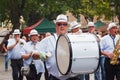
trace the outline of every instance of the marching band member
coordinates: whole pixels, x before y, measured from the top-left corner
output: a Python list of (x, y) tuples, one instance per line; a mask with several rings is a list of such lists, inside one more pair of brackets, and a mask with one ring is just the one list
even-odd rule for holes
[[(41, 52), (50, 53), (51, 53), (51, 56), (48, 57), (46, 61), (46, 66), (48, 70), (49, 75), (50, 73), (49, 80), (66, 80), (64, 79), (71, 80), (77, 80), (75, 79), (69, 78), (65, 76), (60, 75), (60, 74), (58, 70), (56, 62), (55, 49), (56, 44), (58, 36), (62, 34), (66, 34), (69, 32), (67, 32), (69, 27), (68, 24), (68, 20), (66, 15), (61, 14), (57, 16), (55, 23), (56, 33), (55, 34), (45, 38), (42, 40), (41, 41), (39, 45), (41, 46), (40, 49)], [(33, 54), (33, 58), (36, 59), (34, 58), (39, 58), (37, 57), (42, 55), (38, 54)]]
[(10, 56), (9, 56), (11, 60), (12, 74), (13, 80), (23, 80), (23, 76), (21, 74), (21, 68), (23, 65), (23, 60), (21, 56), (21, 52), (20, 54), (21, 48), (22, 48), (25, 43), (26, 45), (26, 42), (22, 39), (20, 39), (20, 37), (21, 33), (19, 29), (15, 29), (13, 33), (13, 36), (14, 38), (8, 40), (8, 45), (7, 46), (8, 52)]
[(81, 28), (80, 30), (81, 25), (82, 24), (80, 24), (76, 21), (74, 21), (70, 23), (70, 27), (72, 35), (73, 34), (81, 34), (82, 32)]
[[(101, 52), (105, 57), (105, 64), (104, 62), (106, 76), (106, 80), (114, 80), (115, 76), (117, 80), (120, 80), (120, 64), (118, 64), (112, 65), (110, 62), (114, 55), (115, 54), (117, 53), (114, 53), (115, 48), (119, 45), (119, 44), (120, 43), (116, 44), (119, 39), (120, 39), (117, 34), (117, 29), (118, 31), (117, 26), (114, 22), (111, 22), (108, 26), (107, 30), (108, 30), (109, 33), (103, 37), (101, 38), (100, 42)], [(118, 61), (120, 61), (120, 58), (118, 58)], [(119, 55), (117, 56), (116, 54), (116, 57), (119, 57)]]
[(24, 60), (24, 67), (29, 67), (31, 64), (35, 67), (33, 67), (31, 72), (30, 75), (28, 75), (26, 76), (27, 80), (40, 80), (42, 73), (45, 72), (44, 67), (43, 61), (41, 59), (37, 60), (33, 60), (32, 55), (33, 53), (37, 53), (40, 52), (39, 49), (41, 46), (39, 46), (39, 36), (38, 32), (34, 29), (32, 30), (31, 30), (29, 35), (30, 39), (30, 41), (28, 41), (26, 45), (24, 45), (21, 51), (22, 55), (22, 57)]

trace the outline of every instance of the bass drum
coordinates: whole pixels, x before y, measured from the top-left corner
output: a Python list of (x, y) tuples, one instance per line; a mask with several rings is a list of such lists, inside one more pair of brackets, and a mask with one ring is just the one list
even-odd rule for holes
[(96, 71), (99, 65), (100, 57), (100, 51), (99, 46), (97, 41), (97, 37), (95, 35), (88, 33), (83, 33), (79, 35), (76, 35), (72, 34), (74, 35), (69, 34), (65, 35), (60, 35), (57, 40), (56, 47), (56, 61), (59, 72), (63, 75), (80, 74), (92, 73)]

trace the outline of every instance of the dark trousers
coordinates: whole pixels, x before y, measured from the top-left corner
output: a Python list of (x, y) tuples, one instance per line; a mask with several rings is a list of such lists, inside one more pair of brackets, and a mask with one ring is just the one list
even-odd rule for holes
[(80, 79), (78, 80), (85, 80), (83, 79), (88, 80), (89, 80), (89, 74), (80, 74), (79, 77)]
[[(117, 78), (115, 79), (120, 80), (120, 64), (116, 65), (111, 65), (110, 63), (110, 59), (109, 58), (105, 58), (105, 65), (104, 63), (106, 75), (106, 80), (114, 80), (115, 75), (116, 77)], [(120, 59), (119, 60), (120, 62)]]
[(46, 67), (46, 63), (44, 61), (45, 73), (44, 74), (45, 80), (49, 80), (49, 75), (48, 71)]
[(59, 80), (59, 79), (50, 74), (49, 79), (50, 80)]
[(40, 80), (42, 73), (43, 72), (41, 72), (37, 74), (37, 71), (34, 63), (32, 63), (29, 65), (30, 69), (29, 75), (26, 76), (26, 79), (29, 80)]
[(26, 76), (26, 79), (29, 80), (40, 80), (42, 73), (38, 73), (40, 74), (37, 74), (33, 77)]
[(8, 67), (9, 57), (7, 53), (5, 56), (5, 71), (9, 70), (8, 69)]
[(85, 80), (89, 80), (90, 78), (89, 74), (85, 74)]
[(104, 66), (105, 60), (105, 56), (101, 56), (100, 62), (101, 72), (101, 76), (102, 80), (105, 80), (106, 75), (105, 74), (105, 70)]
[(21, 68), (23, 65), (23, 60), (21, 59), (11, 59), (12, 74), (13, 80), (23, 80), (23, 77), (21, 73)]

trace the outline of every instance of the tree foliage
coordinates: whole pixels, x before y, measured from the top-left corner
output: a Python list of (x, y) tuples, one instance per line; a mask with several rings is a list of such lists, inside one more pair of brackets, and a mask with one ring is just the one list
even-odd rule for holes
[[(112, 12), (110, 10), (110, 4), (111, 0), (0, 0), (0, 21), (3, 21), (7, 19), (7, 20), (11, 20), (12, 24), (14, 25), (13, 28), (13, 29), (21, 27), (20, 26), (20, 21), (19, 23), (20, 16), (23, 16), (28, 26), (33, 24), (39, 20), (40, 19), (44, 17), (49, 18), (47, 19), (51, 20), (55, 19), (58, 14), (64, 13), (68, 10), (73, 13), (73, 14), (76, 18), (79, 17), (79, 14), (83, 14), (84, 16), (92, 18), (95, 14), (96, 15), (100, 16), (104, 14), (106, 17), (106, 19), (110, 19), (112, 15)], [(120, 2), (119, 2), (116, 0), (114, 0), (115, 5), (115, 9), (114, 13), (116, 13), (113, 15), (118, 15), (119, 18), (120, 16), (120, 10), (119, 12), (120, 6)]]

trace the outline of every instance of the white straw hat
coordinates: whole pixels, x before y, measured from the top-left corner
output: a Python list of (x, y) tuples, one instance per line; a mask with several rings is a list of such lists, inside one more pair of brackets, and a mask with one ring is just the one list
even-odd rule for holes
[(20, 30), (19, 29), (15, 29), (13, 33), (12, 32), (13, 36), (15, 34), (21, 34)]
[(68, 22), (67, 16), (63, 14), (61, 14), (57, 16), (55, 23), (60, 22)]
[(93, 22), (89, 22), (88, 24), (88, 28), (90, 26), (95, 26)]
[(70, 23), (70, 29), (74, 29), (80, 27), (81, 27), (81, 23), (80, 25), (77, 21), (74, 21)]
[(116, 26), (117, 28), (117, 25), (113, 22), (112, 22), (108, 25), (107, 30), (110, 30), (111, 28)]
[(29, 36), (34, 35), (38, 35), (39, 36), (38, 32), (36, 31), (38, 30), (33, 29), (32, 31), (31, 29)]

